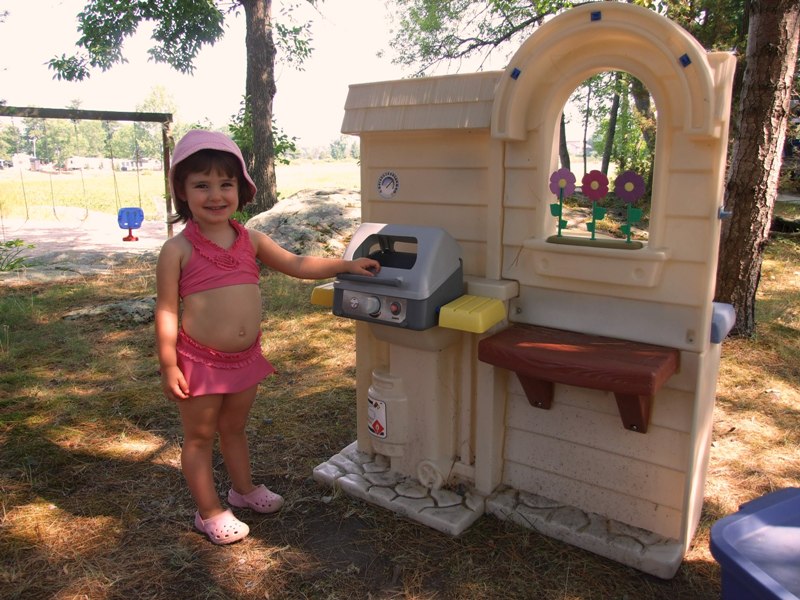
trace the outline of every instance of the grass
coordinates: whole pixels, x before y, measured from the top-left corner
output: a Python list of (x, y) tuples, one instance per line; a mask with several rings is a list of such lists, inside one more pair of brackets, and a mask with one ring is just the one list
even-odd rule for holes
[[(92, 211), (115, 213), (121, 206), (142, 206), (147, 219), (163, 219), (165, 186), (162, 172), (156, 171), (128, 172), (78, 171), (54, 174), (6, 169), (0, 171), (0, 215), (5, 218), (53, 219), (63, 215), (67, 211)], [(333, 187), (360, 188), (359, 166), (355, 160), (333, 161), (305, 159), (294, 161), (289, 165), (276, 165), (279, 198), (286, 198), (304, 189), (329, 189)]]
[[(176, 409), (161, 396), (151, 324), (118, 323), (102, 316), (69, 321), (61, 317), (73, 309), (154, 294), (153, 259), (134, 257), (108, 274), (79, 280), (0, 289), (0, 597), (11, 599), (146, 599), (199, 598), (484, 600), (489, 599), (718, 599), (720, 570), (708, 550), (710, 525), (738, 508), (738, 504), (783, 486), (800, 486), (800, 246), (795, 238), (777, 238), (766, 247), (755, 337), (724, 342), (705, 506), (699, 531), (675, 578), (666, 582), (527, 530), (486, 517), (455, 539), (320, 486), (311, 480), (311, 470), (355, 439), (353, 324), (307, 302), (313, 285), (270, 273), (262, 282), (267, 353), (280, 374), (262, 385), (249, 425), (255, 476), (286, 496), (287, 504), (278, 515), (249, 517), (252, 533), (244, 542), (225, 548), (213, 546), (191, 529), (193, 505), (179, 470), (181, 431)], [(215, 455), (220, 494), (226, 489), (220, 457)]]

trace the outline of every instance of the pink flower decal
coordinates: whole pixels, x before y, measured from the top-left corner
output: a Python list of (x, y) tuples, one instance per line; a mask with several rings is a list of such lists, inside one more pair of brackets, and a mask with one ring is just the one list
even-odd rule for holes
[(623, 201), (632, 204), (639, 200), (643, 195), (645, 191), (644, 179), (635, 172), (629, 170), (620, 174), (616, 179), (614, 193)]
[(597, 170), (593, 170), (583, 176), (582, 181), (582, 192), (593, 202), (598, 201), (606, 196), (608, 192), (608, 179), (605, 174)]
[(550, 178), (550, 183), (549, 188), (552, 193), (562, 198), (570, 196), (574, 193), (576, 179), (573, 173), (571, 173), (567, 168), (561, 168), (553, 173)]

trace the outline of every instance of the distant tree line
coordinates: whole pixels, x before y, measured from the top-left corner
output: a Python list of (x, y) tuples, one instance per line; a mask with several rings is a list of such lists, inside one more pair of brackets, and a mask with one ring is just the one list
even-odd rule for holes
[(145, 123), (123, 123), (80, 120), (23, 118), (16, 124), (0, 124), (0, 158), (10, 159), (14, 154), (27, 154), (43, 162), (63, 168), (71, 157), (96, 157), (132, 160), (160, 159), (162, 155), (160, 125)]
[[(21, 118), (16, 120), (6, 119), (0, 123), (0, 159), (10, 161), (15, 154), (26, 154), (44, 163), (64, 169), (72, 157), (91, 157), (119, 160), (160, 160), (162, 156), (160, 124), (156, 123), (107, 122), (101, 121), (56, 119)], [(344, 160), (359, 158), (359, 139), (341, 136), (326, 145), (299, 147), (295, 138), (291, 138), (281, 131), (276, 129), (274, 136), (276, 143), (276, 161), (286, 164), (295, 159)], [(188, 124), (176, 123), (174, 130), (176, 140), (191, 127), (213, 128), (210, 123), (200, 123)], [(224, 131), (236, 137), (237, 131), (233, 122)]]

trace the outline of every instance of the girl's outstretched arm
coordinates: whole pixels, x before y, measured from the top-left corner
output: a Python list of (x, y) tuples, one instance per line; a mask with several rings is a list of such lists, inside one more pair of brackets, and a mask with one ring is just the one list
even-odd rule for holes
[(258, 258), (264, 265), (288, 275), (303, 279), (322, 279), (332, 277), (339, 273), (345, 272), (362, 275), (372, 276), (380, 272), (380, 264), (375, 260), (367, 258), (360, 258), (353, 260), (295, 255), (280, 246), (264, 233), (250, 229), (249, 232)]

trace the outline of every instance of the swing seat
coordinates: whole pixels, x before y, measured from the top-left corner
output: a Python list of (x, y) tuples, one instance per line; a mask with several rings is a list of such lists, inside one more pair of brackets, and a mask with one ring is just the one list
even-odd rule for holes
[(125, 241), (138, 241), (138, 237), (134, 236), (132, 231), (141, 227), (144, 217), (143, 209), (138, 207), (124, 207), (118, 210), (118, 224), (121, 229), (128, 229), (128, 235), (122, 239)]

